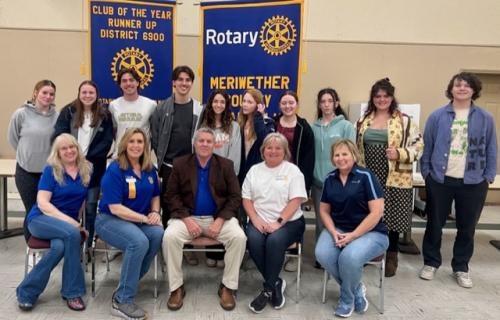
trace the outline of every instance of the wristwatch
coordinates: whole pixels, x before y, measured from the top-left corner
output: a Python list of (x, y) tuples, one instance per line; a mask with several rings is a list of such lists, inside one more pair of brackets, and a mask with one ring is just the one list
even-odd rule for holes
[(280, 216), (277, 220), (278, 223), (281, 224), (283, 223), (283, 218), (281, 217)]

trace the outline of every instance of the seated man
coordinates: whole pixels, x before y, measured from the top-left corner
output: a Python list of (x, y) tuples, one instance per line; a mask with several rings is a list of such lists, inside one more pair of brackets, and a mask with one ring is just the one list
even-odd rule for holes
[(246, 237), (236, 218), (241, 202), (241, 195), (238, 180), (235, 174), (232, 161), (214, 154), (213, 153), (215, 137), (213, 131), (208, 128), (202, 128), (194, 133), (194, 144), (195, 154), (179, 157), (174, 160), (172, 172), (168, 182), (167, 192), (165, 197), (171, 212), (171, 216), (163, 238), (163, 254), (166, 260), (169, 281), (170, 295), (167, 305), (170, 310), (177, 310), (182, 307), (185, 290), (183, 284), (182, 261), (183, 247), (185, 243), (201, 235), (218, 240), (224, 245), (226, 252), (224, 260), (225, 266), (221, 285), (218, 292), (222, 309), (231, 310), (235, 307), (234, 291), (238, 288), (239, 271), (246, 247)]

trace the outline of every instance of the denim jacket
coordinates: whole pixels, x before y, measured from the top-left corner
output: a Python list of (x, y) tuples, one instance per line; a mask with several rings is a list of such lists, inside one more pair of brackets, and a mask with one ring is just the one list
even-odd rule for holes
[[(496, 176), (497, 154), (497, 144), (495, 124), (493, 118), (490, 113), (473, 104), (468, 115), (468, 146), (464, 176), (464, 184), (478, 184), (485, 180), (492, 183)], [(425, 126), (424, 139), (424, 150), (421, 160), (421, 172), (424, 178), (430, 174), (433, 179), (438, 182), (443, 183), (448, 164), (448, 157), (452, 138), (451, 135), (451, 129), (455, 114), (451, 103), (433, 112), (429, 117)]]

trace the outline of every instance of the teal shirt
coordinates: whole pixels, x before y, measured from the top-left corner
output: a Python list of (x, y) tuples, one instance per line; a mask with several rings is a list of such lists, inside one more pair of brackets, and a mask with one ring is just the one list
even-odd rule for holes
[(311, 127), (314, 133), (315, 147), (315, 162), (313, 176), (313, 184), (318, 187), (322, 187), (326, 177), (329, 173), (335, 169), (331, 160), (331, 145), (340, 139), (349, 139), (354, 142), (356, 138), (356, 131), (354, 125), (341, 115), (334, 118), (328, 125), (321, 125), (321, 119), (316, 120)]
[(365, 144), (372, 145), (387, 145), (388, 143), (388, 133), (387, 129), (377, 129), (367, 128), (363, 136), (363, 141)]

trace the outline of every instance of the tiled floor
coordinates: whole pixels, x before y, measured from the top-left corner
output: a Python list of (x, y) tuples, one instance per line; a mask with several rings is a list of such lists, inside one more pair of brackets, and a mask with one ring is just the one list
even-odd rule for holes
[[(453, 230), (446, 230), (443, 240), (443, 251), (444, 265), (440, 268), (434, 281), (429, 282), (418, 279), (417, 274), (422, 264), (421, 256), (401, 255), (398, 272), (395, 277), (385, 280), (385, 314), (380, 316), (372, 305), (363, 319), (500, 319), (500, 252), (489, 244), (489, 240), (500, 237), (500, 231), (478, 231), (476, 237), (475, 255), (470, 265), (475, 288), (467, 289), (459, 288), (451, 276), (450, 260), (452, 243), (454, 236)], [(282, 273), (288, 283), (286, 295), (287, 299), (285, 308), (278, 311), (268, 307), (260, 316), (250, 312), (247, 305), (260, 289), (261, 279), (254, 267), (240, 273), (240, 288), (237, 299), (238, 304), (235, 310), (231, 312), (223, 311), (219, 306), (216, 291), (222, 273), (221, 269), (209, 269), (203, 265), (185, 268), (185, 283), (187, 294), (183, 308), (176, 312), (169, 311), (166, 306), (167, 297), (166, 280), (161, 280), (160, 295), (156, 301), (153, 297), (153, 283), (152, 272), (142, 281), (136, 302), (147, 310), (151, 319), (242, 319), (333, 319), (333, 307), (338, 299), (338, 287), (333, 281), (329, 282), (326, 304), (321, 304), (322, 272), (313, 268), (312, 246), (313, 228), (307, 227), (300, 302), (295, 303), (295, 273)], [(33, 311), (28, 313), (20, 312), (16, 304), (15, 288), (22, 278), (24, 261), (24, 241), (22, 236), (8, 239), (0, 240), (0, 319), (91, 319), (96, 320), (113, 318), (110, 314), (110, 297), (119, 277), (120, 260), (112, 262), (111, 271), (107, 273), (104, 263), (98, 262), (98, 280), (96, 298), (90, 296), (90, 274), (86, 273), (89, 294), (85, 298), (87, 302), (87, 310), (79, 313), (68, 310), (59, 295), (61, 268), (55, 270), (47, 288)], [(366, 268), (365, 275), (370, 300), (377, 301), (378, 290), (375, 286), (377, 274), (374, 268)], [(423, 229), (415, 229), (413, 238), (417, 244), (421, 243)], [(361, 316), (353, 314), (352, 319), (361, 318)]]

